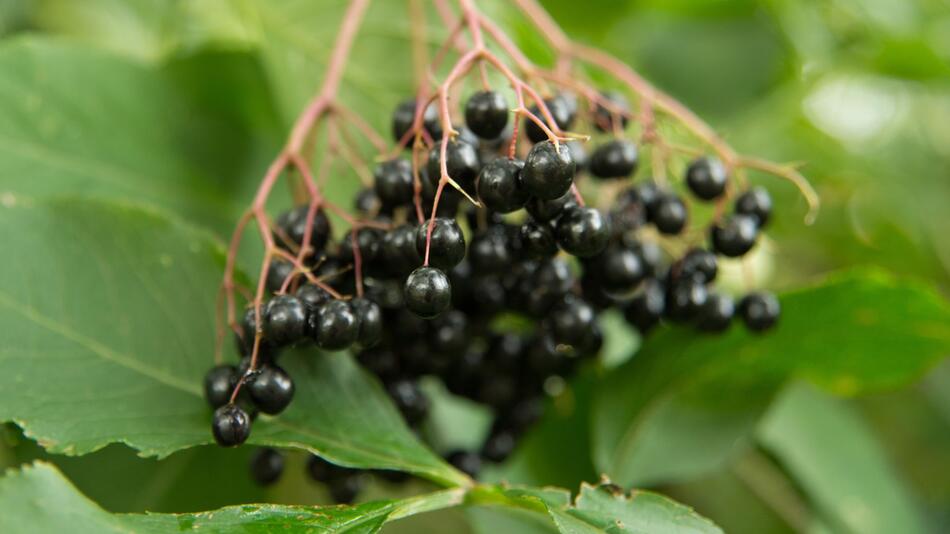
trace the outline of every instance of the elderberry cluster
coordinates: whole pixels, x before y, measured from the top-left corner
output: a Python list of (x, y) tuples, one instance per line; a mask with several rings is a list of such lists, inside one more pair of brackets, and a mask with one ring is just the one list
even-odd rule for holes
[[(555, 95), (544, 102), (559, 129), (566, 132), (582, 121), (602, 141), (589, 153), (579, 141), (554, 141), (529, 117), (519, 127), (532, 146), (521, 158), (508, 155), (513, 126), (505, 96), (492, 90), (472, 94), (464, 108), (464, 124), (445, 146), (443, 174), (442, 126), (432, 105), (423, 114), (424, 136), (433, 139), (425, 163), (415, 169), (407, 156), (385, 161), (376, 166), (373, 187), (361, 191), (354, 204), (361, 217), (380, 224), (362, 226), (334, 242), (328, 217), (318, 209), (309, 231), (312, 275), (343, 296), (358, 294), (357, 252), (364, 291), (361, 297), (339, 299), (295, 273), (290, 263), (275, 260), (266, 278), (271, 297), (259, 310), (246, 311), (238, 340), (242, 363), (215, 367), (206, 376), (207, 399), (215, 411), (212, 432), (220, 445), (231, 446), (245, 442), (256, 413), (279, 414), (293, 400), (294, 380), (277, 364), (281, 348), (310, 346), (329, 351), (352, 349), (361, 365), (378, 377), (409, 426), (415, 430), (426, 423), (431, 401), (419, 387), (420, 377), (437, 377), (451, 393), (490, 407), (496, 418), (479, 451), (447, 451), (447, 460), (474, 477), (484, 462), (503, 462), (522, 436), (541, 415), (545, 395), (598, 353), (604, 340), (597, 317), (607, 309), (618, 309), (644, 336), (662, 321), (690, 325), (704, 332), (724, 332), (737, 314), (750, 330), (763, 331), (774, 325), (780, 313), (777, 298), (766, 292), (752, 292), (738, 300), (714, 288), (720, 257), (736, 258), (750, 252), (771, 217), (772, 201), (764, 188), (751, 188), (735, 196), (732, 212), (709, 223), (705, 247), (686, 232), (690, 219), (689, 202), (672, 188), (648, 179), (632, 183), (640, 162), (637, 144), (623, 137), (629, 106), (621, 94), (603, 93), (611, 109), (598, 105), (582, 111), (572, 94)], [(714, 157), (702, 157), (690, 162), (683, 179), (695, 202), (719, 201), (731, 191), (727, 168)], [(313, 458), (309, 468), (314, 479), (328, 483), (335, 500), (349, 503), (359, 490), (362, 474)], [(304, 239), (309, 206), (297, 207), (278, 218), (275, 240), (296, 251)], [(255, 457), (251, 472), (261, 484), (275, 481), (283, 467), (281, 453), (266, 448)], [(409, 100), (397, 107), (391, 120), (395, 140), (411, 137), (417, 102)], [(600, 206), (585, 205), (576, 185), (584, 176), (595, 182)], [(485, 207), (477, 210), (453, 187), (439, 184), (445, 174)], [(260, 366), (251, 373), (248, 362), (257, 338)]]

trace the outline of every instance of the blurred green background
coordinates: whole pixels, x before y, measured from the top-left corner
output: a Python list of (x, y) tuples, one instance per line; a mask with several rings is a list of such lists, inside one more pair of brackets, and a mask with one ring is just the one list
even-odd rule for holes
[[(701, 115), (742, 152), (781, 161), (806, 161), (803, 171), (821, 194), (823, 207), (815, 226), (804, 226), (805, 204), (790, 184), (762, 177), (781, 209), (769, 234), (775, 245), (761, 260), (765, 286), (791, 288), (832, 270), (874, 265), (904, 278), (921, 280), (950, 294), (950, 3), (946, 0), (700, 0), (592, 1), (550, 0), (543, 3), (571, 36), (616, 54)], [(208, 176), (206, 186), (237, 214), (301, 104), (320, 78), (320, 68), (342, 9), (343, 2), (48, 0), (0, 0), (0, 34), (6, 42), (42, 33), (75, 46), (103, 49), (156, 69), (208, 116), (195, 120), (193, 134), (207, 140), (192, 157)], [(874, 502), (898, 503), (899, 514), (912, 514), (913, 531), (950, 531), (950, 366), (946, 361), (910, 387), (842, 401), (799, 384), (786, 390), (759, 426), (757, 444), (718, 468), (687, 480), (653, 480), (650, 484), (691, 505), (732, 532), (871, 532), (860, 528)], [(178, 454), (160, 465), (114, 445), (90, 458), (58, 460), (77, 485), (108, 508), (121, 511), (194, 509), (251, 499), (307, 503), (326, 498), (296, 474), (267, 494), (246, 485), (241, 472), (215, 496), (170, 490), (175, 471), (193, 469), (201, 479), (221, 475), (212, 465), (227, 461), (201, 450)], [(346, 100), (363, 109), (379, 110), (373, 122), (385, 125), (392, 104), (411, 91), (410, 58), (394, 56), (379, 43), (404, 42), (408, 29), (401, 0), (377, 1), (346, 77)], [(467, 517), (478, 516), (482, 531), (527, 531), (521, 520), (482, 509), (471, 513), (450, 512), (394, 525), (393, 531), (468, 529)], [(547, 475), (535, 464), (527, 472), (511, 465), (497, 476), (573, 485), (597, 473), (580, 457), (577, 466), (552, 465)], [(543, 43), (507, 2), (478, 2), (506, 25), (530, 54), (544, 60)], [(103, 485), (103, 470), (126, 470), (150, 479), (149, 487), (134, 496), (135, 482)], [(7, 463), (41, 454), (10, 429)], [(783, 448), (817, 451), (815, 459), (773, 458)], [(201, 220), (220, 237), (226, 235), (233, 218)], [(797, 421), (792, 406), (815, 406), (815, 420)], [(382, 57), (389, 63), (384, 71), (372, 68)], [(855, 483), (871, 491), (851, 496)], [(367, 498), (391, 491), (381, 484)], [(841, 444), (842, 427), (855, 442)], [(789, 478), (796, 465), (809, 472)]]

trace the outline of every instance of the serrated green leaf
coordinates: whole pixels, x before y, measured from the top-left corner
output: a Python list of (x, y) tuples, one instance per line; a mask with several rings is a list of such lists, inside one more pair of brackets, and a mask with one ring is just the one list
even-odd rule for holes
[(801, 487), (830, 532), (892, 533), (897, 532), (912, 534), (926, 531), (911, 499), (899, 478), (888, 462), (883, 451), (859, 414), (844, 402), (821, 392), (806, 384), (796, 384), (785, 390), (760, 427), (757, 434), (764, 447), (777, 457)]
[(460, 497), (460, 490), (450, 490), (403, 500), (376, 501), (356, 506), (338, 506), (316, 507), (253, 504), (228, 507), (213, 511), (191, 514), (111, 514), (103, 510), (80, 493), (50, 464), (38, 463), (16, 471), (8, 472), (0, 481), (0, 532), (16, 532), (127, 533), (160, 533), (173, 531), (230, 532), (264, 533), (277, 531), (292, 533), (376, 533), (389, 518), (454, 505)]
[[(147, 455), (163, 456), (180, 449), (212, 442), (209, 429), (210, 411), (202, 399), (201, 383), (204, 373), (213, 364), (214, 304), (222, 266), (222, 248), (205, 234), (141, 208), (93, 201), (70, 200), (33, 203), (30, 199), (12, 196), (0, 212), (0, 237), (11, 259), (0, 264), (0, 320), (5, 326), (0, 351), (0, 420), (16, 422), (30, 436), (55, 453), (84, 454), (114, 442), (124, 443)], [(298, 384), (295, 403), (280, 417), (263, 417), (255, 423), (251, 443), (308, 449), (336, 462), (352, 466), (406, 470), (443, 483), (462, 484), (468, 480), (423, 446), (406, 426), (377, 383), (346, 355), (297, 352), (281, 362)]]
[[(754, 412), (791, 376), (806, 378), (840, 394), (854, 394), (864, 391), (898, 386), (913, 380), (950, 351), (950, 306), (930, 290), (874, 272), (860, 272), (836, 277), (820, 285), (782, 295), (783, 315), (777, 329), (765, 335), (752, 335), (739, 325), (723, 336), (702, 335), (682, 329), (664, 330), (646, 342), (642, 352), (612, 374), (601, 388), (594, 407), (594, 453), (597, 467), (626, 485), (638, 480), (637, 465), (643, 465), (643, 435), (657, 407), (670, 397), (687, 391), (717, 406), (746, 407)], [(670, 449), (684, 439), (706, 446), (706, 438), (677, 432), (665, 435)], [(726, 446), (720, 452), (730, 452)]]

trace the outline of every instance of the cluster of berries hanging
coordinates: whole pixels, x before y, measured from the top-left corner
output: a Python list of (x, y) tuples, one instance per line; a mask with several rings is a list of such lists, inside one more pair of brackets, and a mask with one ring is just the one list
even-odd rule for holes
[[(344, 213), (310, 189), (310, 200), (284, 213), (261, 234), (268, 248), (259, 291), (240, 321), (233, 321), (241, 363), (217, 365), (204, 380), (207, 399), (214, 411), (212, 430), (219, 445), (235, 446), (248, 439), (256, 413), (278, 415), (293, 401), (294, 381), (278, 364), (281, 350), (292, 347), (326, 351), (351, 350), (363, 367), (377, 376), (411, 428), (426, 422), (430, 402), (419, 386), (420, 377), (438, 377), (450, 392), (489, 407), (496, 416), (480, 450), (447, 452), (446, 459), (473, 477), (485, 462), (503, 462), (541, 412), (546, 395), (598, 354), (604, 340), (597, 317), (607, 309), (618, 309), (643, 336), (663, 321), (691, 326), (703, 332), (724, 332), (737, 316), (750, 331), (766, 331), (779, 320), (779, 302), (770, 292), (752, 291), (738, 299), (714, 288), (720, 258), (739, 258), (753, 249), (773, 214), (769, 192), (730, 176), (736, 164), (690, 150), (681, 181), (667, 179), (668, 162), (649, 161), (653, 176), (637, 176), (643, 148), (657, 139), (653, 125), (640, 124), (638, 139), (630, 131), (639, 117), (622, 93), (560, 89), (543, 98), (500, 66), (517, 94), (516, 107), (482, 75), (482, 90), (470, 94), (456, 114), (448, 107), (450, 82), (481, 59), (498, 66), (496, 56), (480, 48), (476, 56), (464, 55), (436, 96), (411, 98), (398, 106), (392, 116), (392, 138), (406, 151), (377, 163), (371, 181), (355, 198), (355, 215), (342, 215), (352, 228), (335, 240), (327, 210)], [(362, 474), (313, 457), (309, 468), (314, 479), (328, 483), (335, 500), (348, 503), (358, 494)], [(279, 477), (284, 459), (278, 451), (262, 448), (251, 463), (255, 479), (266, 485)], [(466, 1), (462, 18), (509, 42)], [(292, 150), (281, 165), (296, 168), (308, 184), (313, 182), (305, 163)], [(694, 220), (691, 206), (714, 202), (716, 212), (705, 221)], [(525, 317), (515, 329), (504, 317)], [(533, 108), (524, 105), (524, 92), (535, 98)]]

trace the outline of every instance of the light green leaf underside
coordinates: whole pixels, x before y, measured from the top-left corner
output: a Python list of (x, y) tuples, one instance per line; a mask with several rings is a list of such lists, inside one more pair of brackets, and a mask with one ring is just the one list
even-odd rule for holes
[[(201, 384), (205, 372), (213, 364), (214, 304), (222, 267), (222, 249), (205, 234), (139, 207), (76, 199), (42, 202), (16, 196), (12, 204), (0, 208), (0, 238), (9, 254), (0, 267), (0, 320), (5, 325), (0, 350), (0, 420), (13, 420), (52, 453), (84, 454), (114, 442), (124, 443), (147, 455), (165, 456), (179, 449), (212, 442), (209, 429), (210, 411), (202, 399)], [(311, 350), (288, 354), (282, 362), (295, 379), (298, 393), (291, 407), (282, 416), (257, 420), (251, 442), (311, 450), (339, 463), (361, 467), (407, 470), (444, 483), (463, 483), (467, 479), (425, 448), (405, 425), (378, 385), (345, 354), (320, 354)]]

